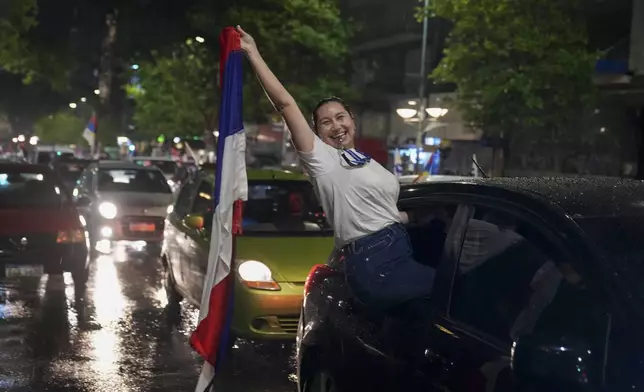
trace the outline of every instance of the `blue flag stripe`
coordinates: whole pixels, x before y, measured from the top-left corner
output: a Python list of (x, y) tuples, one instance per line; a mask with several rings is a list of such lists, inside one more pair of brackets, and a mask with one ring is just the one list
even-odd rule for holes
[(234, 51), (229, 54), (224, 71), (224, 80), (221, 92), (221, 96), (219, 122), (219, 137), (217, 145), (217, 160), (214, 192), (213, 197), (215, 209), (219, 203), (221, 191), (221, 178), (224, 148), (226, 141), (228, 137), (243, 130), (242, 103), (243, 76), (242, 67), (244, 56), (243, 52), (239, 51)]

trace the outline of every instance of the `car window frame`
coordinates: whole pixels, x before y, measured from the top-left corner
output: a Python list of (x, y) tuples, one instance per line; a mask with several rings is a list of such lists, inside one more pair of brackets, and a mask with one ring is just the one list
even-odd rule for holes
[[(550, 242), (554, 247), (559, 257), (551, 259), (557, 266), (564, 262), (569, 262), (574, 268), (579, 264), (576, 260), (573, 252), (570, 252), (566, 245), (565, 239), (561, 238), (556, 229), (541, 217), (524, 207), (514, 203), (494, 198), (482, 197), (478, 198), (474, 196), (471, 201), (472, 210), (472, 214), (467, 221), (468, 225), (477, 207), (481, 207), (509, 214), (518, 219), (531, 225), (542, 237)], [(478, 329), (474, 326), (458, 319), (453, 316), (448, 307), (445, 318), (462, 332), (472, 337), (498, 349), (504, 352), (508, 352), (511, 348), (511, 344)], [(576, 268), (576, 270), (588, 284), (589, 288), (593, 293), (595, 297), (600, 297), (601, 294), (593, 283), (593, 281), (586, 276), (583, 271)], [(454, 294), (454, 286), (456, 274), (462, 251), (462, 244), (459, 253), (459, 258), (453, 266), (452, 275), (452, 282), (450, 286), (450, 307), (451, 305), (451, 299)], [(612, 309), (604, 304), (602, 304), (605, 308)]]
[[(405, 211), (440, 204), (451, 204), (457, 207), (445, 240), (445, 244), (451, 241), (461, 244), (456, 249), (454, 254), (449, 252), (444, 248), (440, 258), (439, 265), (436, 276), (438, 279), (440, 267), (445, 264), (449, 269), (456, 265), (462, 249), (462, 243), (464, 239), (465, 230), (461, 229), (455, 233), (456, 238), (450, 240), (450, 235), (451, 229), (454, 224), (463, 225), (467, 223), (471, 214), (471, 206), (467, 203), (459, 201), (440, 195), (427, 195), (425, 196), (404, 198), (399, 200), (398, 207), (400, 211)], [(440, 315), (445, 316), (450, 302), (453, 282), (453, 276), (448, 275), (445, 282), (435, 281), (431, 297), (432, 308)]]
[[(214, 186), (213, 181), (210, 181), (206, 178), (201, 178), (196, 181), (197, 185), (194, 190), (194, 193), (192, 197), (192, 201), (190, 205), (189, 212), (187, 213), (191, 214), (195, 214), (203, 216), (205, 212), (199, 212), (194, 210), (195, 205), (198, 197), (199, 197), (199, 190), (204, 183), (207, 183)], [(214, 203), (214, 199), (213, 201), (211, 198), (211, 202)], [(213, 211), (214, 209), (214, 204), (213, 205)]]
[[(178, 217), (182, 219), (188, 215), (192, 209), (194, 202), (198, 185), (201, 180), (200, 177), (196, 179), (192, 179), (185, 181), (179, 190), (175, 202), (173, 211)], [(184, 211), (183, 208), (179, 208), (182, 194), (188, 188), (189, 192), (187, 196), (188, 203)]]

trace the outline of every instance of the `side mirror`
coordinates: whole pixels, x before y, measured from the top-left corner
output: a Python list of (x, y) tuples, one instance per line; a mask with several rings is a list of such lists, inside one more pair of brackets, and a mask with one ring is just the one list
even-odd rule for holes
[(588, 342), (576, 337), (548, 338), (541, 336), (527, 336), (515, 342), (512, 351), (512, 368), (518, 383), (524, 386), (534, 386), (548, 390), (558, 390), (587, 392), (599, 390), (602, 383), (603, 354)]
[(88, 207), (91, 203), (91, 199), (87, 198), (89, 197), (82, 196), (77, 200), (76, 205), (79, 207)]
[(204, 225), (204, 217), (200, 215), (195, 214), (193, 215), (189, 215), (185, 217), (183, 221), (186, 226), (193, 229), (198, 230), (199, 230), (203, 229)]

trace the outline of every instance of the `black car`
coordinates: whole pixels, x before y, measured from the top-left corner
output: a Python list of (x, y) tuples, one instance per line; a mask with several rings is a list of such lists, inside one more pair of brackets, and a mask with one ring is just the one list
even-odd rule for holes
[(84, 291), (88, 275), (88, 243), (86, 229), (72, 198), (54, 171), (49, 166), (15, 163), (0, 163), (0, 277), (12, 278), (37, 277), (43, 274), (58, 274), (68, 270), (72, 275), (78, 295)]
[(300, 392), (338, 391), (608, 391), (641, 390), (644, 386), (642, 335), (644, 331), (644, 183), (617, 179), (520, 179), (488, 179), (424, 184), (402, 188), (399, 209), (415, 212), (422, 222), (407, 227), (417, 262), (433, 265), (437, 271), (431, 297), (417, 299), (383, 313), (367, 309), (353, 298), (344, 280), (341, 254), (331, 258), (328, 264), (314, 267), (307, 281), (297, 340), (297, 367)]

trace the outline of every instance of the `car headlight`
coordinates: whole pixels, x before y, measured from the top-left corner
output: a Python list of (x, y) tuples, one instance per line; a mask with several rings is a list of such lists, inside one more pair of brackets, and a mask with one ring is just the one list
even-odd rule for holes
[(167, 208), (166, 212), (168, 213), (166, 214), (171, 214), (173, 212), (174, 208), (174, 206), (173, 205), (169, 205)]
[(167, 180), (167, 183), (171, 188), (174, 187), (175, 183), (173, 180)]
[(116, 217), (117, 213), (117, 209), (116, 205), (110, 202), (104, 202), (99, 205), (98, 210), (101, 216), (102, 216), (106, 219), (113, 219)]
[(280, 290), (279, 284), (273, 279), (271, 270), (262, 262), (253, 260), (246, 260), (238, 264), (237, 272), (243, 284), (252, 289), (269, 290)]

